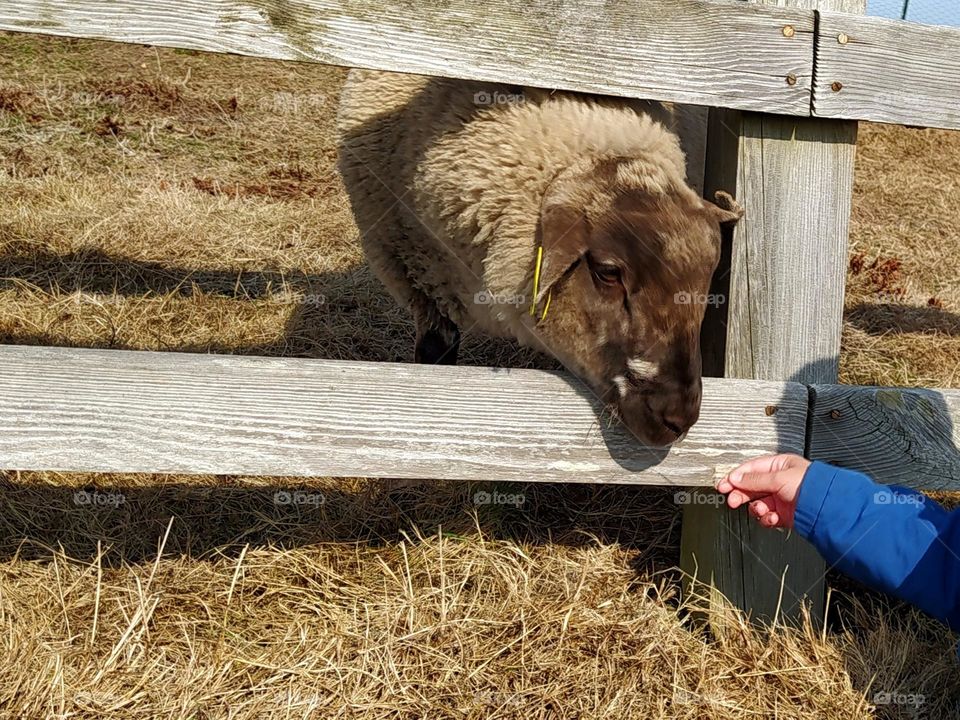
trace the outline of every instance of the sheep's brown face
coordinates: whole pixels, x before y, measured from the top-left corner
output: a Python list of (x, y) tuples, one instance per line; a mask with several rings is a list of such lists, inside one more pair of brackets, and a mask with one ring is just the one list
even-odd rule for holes
[(635, 190), (616, 195), (602, 214), (592, 219), (580, 208), (562, 204), (545, 209), (541, 224), (541, 238), (544, 249), (544, 271), (552, 296), (549, 314), (539, 325), (542, 339), (573, 371), (578, 373), (642, 442), (665, 447), (682, 437), (699, 417), (701, 398), (701, 358), (699, 337), (712, 275), (717, 265), (720, 251), (720, 223), (734, 220), (740, 215), (703, 201), (690, 192), (655, 194)]

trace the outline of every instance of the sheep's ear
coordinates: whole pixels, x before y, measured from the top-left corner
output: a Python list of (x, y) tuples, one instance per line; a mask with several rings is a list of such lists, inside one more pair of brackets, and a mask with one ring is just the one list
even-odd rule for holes
[(719, 189), (715, 194), (716, 204), (704, 200), (704, 204), (709, 212), (720, 225), (728, 224), (733, 226), (744, 214), (744, 210), (740, 204), (728, 193)]
[(551, 288), (587, 251), (588, 232), (586, 219), (581, 211), (571, 206), (563, 204), (556, 204), (544, 208), (541, 214), (539, 229), (539, 244), (543, 249), (540, 278), (536, 301), (538, 305), (543, 301)]

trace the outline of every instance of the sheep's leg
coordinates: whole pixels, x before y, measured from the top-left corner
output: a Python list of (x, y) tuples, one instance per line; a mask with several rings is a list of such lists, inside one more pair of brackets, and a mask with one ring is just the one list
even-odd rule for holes
[(458, 327), (451, 321), (440, 313), (432, 301), (422, 296), (412, 307), (415, 319), (416, 327), (415, 362), (425, 364), (456, 365), (460, 342), (460, 333)]
[(374, 242), (368, 233), (362, 237), (367, 260), (374, 272), (397, 302), (408, 309), (413, 316), (416, 328), (415, 363), (456, 365), (460, 339), (460, 332), (456, 325), (440, 312), (434, 301), (411, 283), (406, 266), (398, 257), (387, 250), (388, 242)]

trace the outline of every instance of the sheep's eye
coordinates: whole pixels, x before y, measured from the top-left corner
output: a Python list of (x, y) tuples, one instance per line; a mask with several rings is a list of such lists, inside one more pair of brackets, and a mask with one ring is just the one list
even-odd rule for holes
[(593, 267), (593, 272), (596, 278), (601, 282), (607, 285), (614, 285), (620, 283), (621, 279), (621, 271), (618, 265), (610, 264), (600, 264)]

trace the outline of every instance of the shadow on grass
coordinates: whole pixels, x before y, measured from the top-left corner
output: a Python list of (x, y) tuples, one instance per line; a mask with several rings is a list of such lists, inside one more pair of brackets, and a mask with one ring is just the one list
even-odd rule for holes
[[(149, 320), (142, 320), (134, 341), (103, 332), (89, 340), (78, 341), (70, 332), (0, 329), (0, 344), (117, 349), (139, 349), (186, 352), (404, 362), (413, 360), (413, 327), (410, 318), (394, 302), (365, 266), (314, 274), (287, 269), (262, 269), (246, 271), (204, 269), (133, 260), (92, 250), (59, 255), (25, 250), (0, 254), (0, 290), (16, 287), (31, 287), (61, 297), (83, 292), (80, 308), (92, 313), (97, 303), (107, 304), (128, 299), (189, 298), (198, 295), (242, 302), (264, 302), (289, 306), (291, 310), (280, 338), (273, 342), (245, 344), (240, 343), (156, 341)], [(484, 366), (559, 368), (559, 364), (511, 341), (466, 334), (461, 351), (461, 364)]]
[(113, 256), (93, 247), (61, 255), (30, 247), (19, 252), (6, 252), (0, 256), (0, 291), (24, 283), (51, 292), (117, 295), (130, 297), (146, 295), (166, 295), (173, 293), (187, 298), (199, 292), (234, 299), (258, 299), (268, 297), (287, 286), (306, 292), (318, 287), (322, 277), (295, 270), (228, 271), (195, 269), (173, 266), (168, 263), (141, 261)]
[[(508, 539), (523, 544), (589, 545), (598, 541), (641, 551), (635, 559), (638, 570), (665, 570), (676, 563), (680, 516), (670, 488), (599, 485), (440, 482), (400, 480), (259, 482), (229, 477), (204, 477), (195, 485), (158, 476), (138, 476), (136, 485), (125, 483), (122, 476), (71, 475), (70, 482), (87, 481), (82, 485), (65, 486), (57, 476), (20, 478), (15, 472), (0, 473), (0, 559), (48, 560), (58, 551), (83, 562), (95, 559), (100, 544), (105, 565), (152, 562), (172, 517), (173, 521), (163, 554), (201, 558), (238, 554), (244, 548), (290, 548), (328, 542), (380, 545), (420, 535), (476, 536), (478, 529), (486, 539)], [(486, 500), (495, 492), (505, 501), (495, 504)]]
[(845, 311), (845, 319), (855, 327), (872, 335), (884, 335), (890, 333), (934, 333), (960, 337), (960, 315), (934, 306), (919, 307), (890, 303), (860, 303)]

